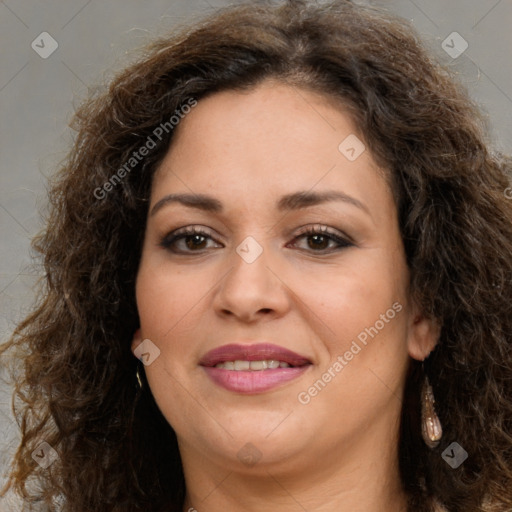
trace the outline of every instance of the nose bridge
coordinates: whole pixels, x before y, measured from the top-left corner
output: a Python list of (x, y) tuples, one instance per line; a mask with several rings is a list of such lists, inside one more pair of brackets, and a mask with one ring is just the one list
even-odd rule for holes
[(234, 267), (228, 276), (231, 286), (244, 288), (247, 294), (254, 293), (262, 293), (269, 285), (269, 279), (272, 280), (272, 274), (269, 270), (268, 266), (270, 262), (270, 251), (269, 244), (264, 241), (262, 236), (258, 237), (260, 242), (253, 236), (247, 236), (235, 249), (234, 253), (231, 256), (231, 262)]
[[(264, 251), (262, 237), (259, 237), (262, 244), (255, 238), (249, 235), (237, 246), (235, 251), (238, 255), (246, 264), (251, 265), (261, 257)], [(264, 258), (265, 260), (268, 256), (269, 249), (267, 244), (265, 250), (266, 254)]]
[(230, 270), (222, 281), (215, 300), (215, 306), (218, 312), (229, 312), (242, 318), (251, 318), (259, 312), (271, 312), (282, 313), (287, 305), (286, 294), (281, 283), (272, 270), (272, 260), (270, 246), (260, 236), (260, 242), (254, 236), (247, 236), (235, 249), (230, 256)]

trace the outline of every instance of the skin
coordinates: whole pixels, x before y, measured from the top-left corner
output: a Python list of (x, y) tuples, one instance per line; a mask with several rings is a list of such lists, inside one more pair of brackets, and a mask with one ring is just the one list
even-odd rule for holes
[[(136, 290), (141, 327), (133, 336), (132, 351), (146, 338), (160, 349), (160, 354), (145, 370), (155, 401), (177, 434), (187, 485), (186, 511), (276, 511), (299, 511), (375, 512), (405, 510), (405, 497), (401, 488), (397, 463), (398, 432), (402, 393), (410, 357), (423, 360), (436, 345), (439, 329), (419, 312), (408, 296), (409, 277), (393, 197), (384, 175), (367, 150), (351, 162), (337, 148), (350, 133), (364, 141), (346, 111), (319, 94), (267, 80), (249, 91), (226, 91), (203, 98), (178, 126), (172, 146), (155, 175), (149, 209), (170, 193), (204, 193), (222, 201), (223, 213), (206, 212), (177, 203), (167, 203), (148, 218)], [(313, 364), (298, 378), (266, 393), (245, 396), (214, 385), (198, 362), (205, 353), (225, 343), (271, 342), (306, 356)], [(306, 406), (298, 401), (298, 394), (308, 390), (350, 347), (359, 334), (376, 323), (397, 302), (403, 307)], [(279, 197), (296, 191), (340, 191), (363, 203), (361, 208), (345, 201), (330, 201), (293, 211), (277, 211)], [(193, 237), (176, 242), (177, 253), (160, 243), (174, 229), (196, 225), (209, 233), (195, 249)], [(334, 240), (299, 234), (303, 226), (321, 226), (353, 241), (352, 245), (339, 248)], [(246, 263), (235, 250), (248, 235), (254, 238), (264, 251), (253, 263)], [(250, 442), (262, 457), (253, 465), (244, 464), (236, 454)]]

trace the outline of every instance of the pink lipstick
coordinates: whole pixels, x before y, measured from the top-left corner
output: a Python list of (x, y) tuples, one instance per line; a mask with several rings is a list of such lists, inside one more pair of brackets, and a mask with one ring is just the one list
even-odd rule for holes
[(302, 375), (311, 365), (311, 361), (305, 357), (296, 353), (273, 344), (262, 343), (252, 345), (230, 344), (219, 347), (208, 352), (201, 360), (199, 364), (203, 367), (210, 378), (218, 385), (230, 391), (245, 394), (252, 394), (261, 393), (275, 388)]

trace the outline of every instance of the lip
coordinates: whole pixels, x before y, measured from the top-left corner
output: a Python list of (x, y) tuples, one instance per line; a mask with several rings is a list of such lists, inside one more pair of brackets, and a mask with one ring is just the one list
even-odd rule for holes
[[(282, 347), (266, 343), (249, 345), (229, 344), (214, 349), (205, 354), (199, 363), (213, 382), (227, 390), (243, 394), (254, 394), (261, 393), (271, 390), (299, 377), (312, 365), (311, 361), (305, 357)], [(251, 371), (238, 371), (214, 367), (218, 363), (237, 360), (255, 361), (260, 360), (277, 360), (288, 363), (291, 367)]]
[(224, 345), (210, 351), (204, 355), (199, 364), (206, 367), (212, 367), (219, 363), (228, 361), (245, 360), (251, 361), (262, 360), (279, 360), (295, 367), (312, 363), (309, 359), (292, 351), (276, 345), (267, 343), (260, 343), (250, 345), (234, 344), (230, 344)]

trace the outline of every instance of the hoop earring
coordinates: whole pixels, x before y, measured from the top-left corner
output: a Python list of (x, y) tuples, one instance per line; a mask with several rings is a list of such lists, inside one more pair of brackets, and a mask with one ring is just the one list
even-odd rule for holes
[(436, 447), (439, 443), (442, 437), (442, 428), (440, 420), (435, 411), (435, 399), (433, 393), (433, 391), (427, 376), (425, 378), (421, 393), (421, 412), (422, 436), (425, 443), (431, 449)]
[(140, 374), (140, 366), (137, 366), (136, 374), (137, 384), (136, 386), (138, 390), (141, 390), (143, 387), (142, 380)]

